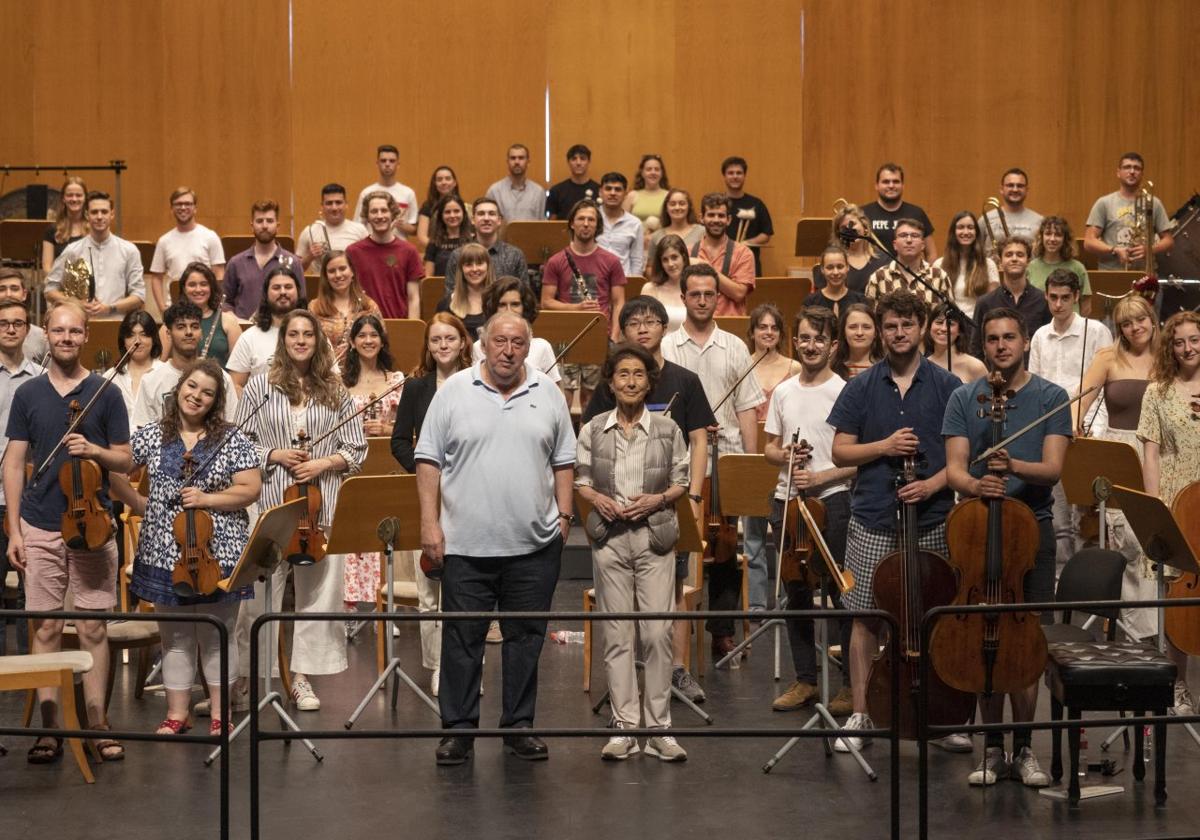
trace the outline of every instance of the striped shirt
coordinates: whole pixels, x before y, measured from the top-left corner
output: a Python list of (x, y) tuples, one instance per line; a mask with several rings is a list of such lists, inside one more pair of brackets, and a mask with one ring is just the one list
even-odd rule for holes
[[(620, 428), (616, 409), (595, 417), (581, 428), (576, 449), (576, 487), (593, 486), (591, 439), (592, 422), (602, 422), (603, 433), (615, 435), (615, 454), (613, 484), (616, 494), (615, 501), (622, 505), (629, 504), (634, 497), (643, 494), (645, 481), (644, 469), (647, 445), (650, 439), (652, 413), (644, 407), (629, 436)], [(669, 485), (687, 486), (689, 464), (686, 445), (681, 431), (677, 427), (674, 439)]]
[[(752, 361), (745, 342), (716, 326), (703, 346), (698, 344), (681, 328), (663, 337), (661, 348), (664, 358), (698, 374), (710, 406), (714, 406), (749, 368)], [(767, 401), (755, 375), (744, 377), (732, 396), (713, 412), (720, 427), (718, 449), (720, 454), (740, 454), (744, 452), (737, 416), (739, 412), (755, 408)]]
[[(901, 289), (907, 289), (922, 298), (928, 307), (932, 308), (940, 302), (929, 289), (915, 281), (895, 260), (887, 265), (877, 269), (868, 282), (864, 295), (869, 301), (876, 302), (885, 294)], [(953, 291), (947, 273), (922, 259), (915, 270), (918, 276), (947, 298), (952, 298)]]
[[(267, 384), (267, 374), (259, 374), (251, 377), (239, 401), (237, 419), (239, 424), (254, 415), (244, 429), (257, 443), (263, 475), (263, 486), (259, 502), (263, 509), (282, 504), (285, 490), (295, 482), (290, 473), (284, 466), (267, 462), (272, 450), (296, 448), (296, 434), (299, 430), (293, 422), (291, 401), (279, 390)], [(341, 455), (349, 467), (345, 474), (328, 470), (318, 477), (317, 484), (322, 496), (322, 503), (318, 524), (327, 534), (336, 506), (338, 492), (344, 475), (352, 475), (360, 470), (366, 454), (367, 446), (362, 423), (351, 421), (342, 426), (337, 433), (318, 443), (312, 453), (313, 459)], [(310, 401), (303, 411), (304, 430), (310, 440), (316, 440), (354, 413), (353, 403), (348, 394), (343, 392), (341, 405), (337, 411)]]

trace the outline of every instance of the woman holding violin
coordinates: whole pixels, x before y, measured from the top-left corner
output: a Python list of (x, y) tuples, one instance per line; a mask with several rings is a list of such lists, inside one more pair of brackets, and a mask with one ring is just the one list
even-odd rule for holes
[[(238, 602), (253, 596), (250, 586), (233, 592), (211, 591), (189, 579), (194, 594), (180, 596), (177, 580), (179, 570), (193, 576), (198, 569), (188, 567), (185, 549), (194, 545), (198, 556), (191, 563), (216, 563), (217, 579), (230, 576), (250, 534), (247, 508), (258, 498), (262, 485), (257, 453), (251, 440), (224, 420), (224, 404), (229, 397), (222, 369), (214, 359), (196, 359), (184, 370), (160, 420), (139, 428), (131, 440), (133, 465), (147, 467), (150, 497), (125, 500), (142, 518), (130, 590), (162, 614), (206, 614), (220, 619), (229, 632), (228, 656), (230, 679), (237, 675), (236, 646), (233, 641)], [(217, 630), (209, 624), (164, 622), (158, 626), (162, 642), (162, 669), (168, 712), (156, 733), (177, 735), (190, 729), (189, 700), (199, 657), (209, 688), (213, 716), (209, 734), (219, 734), (223, 722), (218, 719), (221, 695), (226, 687), (218, 683), (220, 652)], [(208, 540), (197, 537), (198, 530), (211, 534)]]
[[(404, 380), (404, 373), (394, 370), (387, 333), (379, 316), (365, 313), (355, 320), (349, 330), (342, 378), (355, 410), (366, 409), (360, 417), (365, 437), (391, 437), (402, 390), (398, 387)], [(345, 555), (345, 608), (352, 612), (360, 602), (374, 603), (380, 580), (380, 552)]]
[[(1137, 434), (1143, 445), (1143, 479), (1146, 492), (1158, 496), (1170, 507), (1193, 548), (1200, 547), (1200, 419), (1200, 314), (1183, 311), (1171, 316), (1163, 326), (1161, 343), (1142, 406)], [(1194, 701), (1186, 680), (1188, 655), (1200, 655), (1200, 624), (1193, 609), (1167, 609), (1165, 622), (1168, 639), (1168, 652), (1178, 667), (1174, 712), (1180, 715), (1194, 714)], [(1197, 579), (1195, 575), (1185, 574), (1171, 585), (1170, 597), (1197, 597)]]
[[(257, 440), (264, 477), (260, 507), (271, 508), (294, 496), (309, 499), (295, 546), (288, 549), (289, 562), (281, 564), (275, 572), (273, 610), (280, 610), (286, 577), (294, 564), (296, 612), (327, 612), (341, 610), (344, 592), (344, 556), (323, 554), (343, 475), (358, 472), (366, 453), (366, 439), (349, 394), (333, 367), (333, 352), (315, 316), (305, 310), (293, 310), (282, 318), (276, 348), (267, 371), (251, 377), (239, 402), (238, 421), (250, 420), (244, 429)], [(290, 665), (293, 669), (292, 698), (300, 711), (319, 710), (320, 702), (307, 677), (340, 673), (347, 668), (345, 625), (340, 622), (295, 622)], [(260, 599), (245, 602), (243, 621), (254, 618), (264, 607)]]
[[(1030, 341), (1023, 318), (1012, 308), (996, 308), (985, 314), (981, 326), (984, 351), (993, 377), (962, 386), (953, 394), (946, 409), (943, 430), (950, 487), (967, 498), (949, 514), (947, 526), (951, 562), (959, 572), (960, 587), (956, 605), (979, 602), (1053, 602), (1056, 545), (1052, 518), (1054, 485), (1059, 481), (1072, 426), (1066, 408), (1050, 416), (983, 462), (971, 463), (990, 447), (1068, 401), (1065, 389), (1025, 370), (1024, 358)], [(983, 723), (1002, 723), (1005, 693), (1010, 699), (1013, 723), (1033, 721), (1036, 709), (1039, 679), (1044, 670), (1046, 642), (1037, 617), (1028, 613), (1006, 613), (995, 616), (945, 617), (936, 625), (929, 652), (938, 675), (950, 685), (980, 691), (979, 706)], [(967, 779), (970, 785), (989, 785), (1010, 775), (1031, 788), (1050, 784), (1031, 747), (1031, 730), (1014, 728), (1012, 754), (1005, 755), (1003, 732), (988, 732), (984, 758)], [(1000, 537), (994, 543), (987, 537), (994, 525)], [(980, 396), (990, 409), (980, 416)]]
[[(823, 535), (835, 562), (842, 566), (845, 558), (846, 533), (850, 512), (850, 483), (857, 469), (836, 467), (832, 459), (833, 428), (826, 420), (846, 382), (829, 367), (838, 318), (827, 307), (805, 307), (797, 312), (793, 334), (799, 373), (773, 387), (764, 428), (767, 437), (765, 460), (780, 467), (780, 474), (771, 505), (771, 525), (788, 563), (780, 563), (781, 579), (790, 608), (807, 608), (812, 602), (812, 584), (816, 575), (824, 576), (823, 563), (797, 512), (784, 509), (805, 503), (818, 521), (824, 519)], [(775, 711), (792, 711), (817, 700), (817, 663), (812, 621), (792, 620), (786, 623), (796, 680), (771, 706)], [(843, 656), (842, 686), (827, 707), (832, 715), (847, 715), (852, 711), (850, 677)], [(842, 620), (838, 627), (842, 650), (849, 651), (851, 622)], [(840, 593), (836, 589), (832, 592), (834, 608), (841, 608)], [(784, 527), (795, 523), (794, 530)]]

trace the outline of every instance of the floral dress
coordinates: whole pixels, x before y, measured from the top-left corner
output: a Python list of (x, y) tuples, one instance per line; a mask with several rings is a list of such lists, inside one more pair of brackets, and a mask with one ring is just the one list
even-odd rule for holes
[[(348, 604), (363, 602), (374, 602), (380, 583), (380, 573), (381, 553), (374, 552), (362, 554), (346, 554), (345, 566), (344, 601)], [(380, 409), (379, 416), (386, 421), (394, 421), (403, 388), (399, 389), (385, 396), (378, 405)], [(404, 379), (403, 372), (389, 372), (387, 383), (380, 390), (386, 390)], [(370, 401), (369, 395), (351, 395), (355, 411), (359, 410)]]
[(1153, 385), (1147, 388), (1143, 400), (1137, 433), (1138, 438), (1159, 444), (1160, 481), (1159, 496), (1169, 507), (1179, 492), (1192, 482), (1200, 478), (1200, 427), (1194, 419), (1190, 401), (1172, 382), (1165, 387)]
[[(130, 590), (143, 600), (166, 606), (247, 599), (253, 597), (251, 586), (227, 593), (220, 590), (210, 596), (182, 600), (172, 591), (172, 573), (180, 551), (171, 529), (175, 516), (182, 511), (181, 494), (184, 445), (181, 439), (162, 442), (160, 423), (155, 422), (138, 429), (130, 439), (134, 464), (146, 466), (149, 474), (150, 492), (140, 531)], [(231, 486), (234, 473), (259, 468), (259, 458), (251, 441), (240, 432), (229, 430), (234, 435), (193, 483), (204, 492), (218, 492)], [(228, 577), (232, 572), (249, 537), (249, 520), (246, 509), (235, 511), (209, 511), (213, 521), (213, 537), (209, 546), (220, 565), (222, 577)], [(196, 469), (205, 463), (214, 447), (224, 440), (223, 436), (216, 440), (201, 439), (193, 451)]]

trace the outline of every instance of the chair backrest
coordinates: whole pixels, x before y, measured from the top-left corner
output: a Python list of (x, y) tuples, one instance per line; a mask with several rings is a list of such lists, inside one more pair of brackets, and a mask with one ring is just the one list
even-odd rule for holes
[[(1120, 600), (1123, 574), (1127, 559), (1120, 553), (1109, 549), (1089, 548), (1078, 552), (1068, 560), (1061, 573), (1056, 592), (1056, 601)], [(1086, 610), (1101, 617), (1115, 621), (1117, 610)]]

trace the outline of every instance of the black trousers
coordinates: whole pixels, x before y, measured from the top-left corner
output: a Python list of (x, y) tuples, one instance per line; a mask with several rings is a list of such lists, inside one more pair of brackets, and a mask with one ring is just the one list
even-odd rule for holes
[[(817, 683), (817, 658), (815, 644), (814, 622), (810, 620), (789, 620), (786, 624), (796, 678), (798, 682)], [(844, 564), (850, 508), (850, 492), (839, 492), (823, 500), (826, 510), (826, 523), (823, 535), (833, 557), (839, 565)], [(786, 583), (785, 589), (789, 609), (807, 609), (812, 605), (813, 591), (797, 580)], [(852, 623), (848, 618), (837, 621), (836, 636), (842, 648), (841, 669), (843, 684), (849, 687), (848, 655)], [(770, 524), (777, 545), (782, 531), (782, 500), (772, 499)], [(842, 609), (841, 596), (831, 587), (829, 593), (834, 609)], [(824, 562), (814, 554), (814, 560), (821, 569)]]
[[(15, 653), (23, 654), (29, 652), (28, 625), (27, 620), (19, 619), (14, 622), (16, 630), (16, 646)], [(3, 586), (3, 582), (11, 568), (7, 557), (8, 543), (8, 538), (5, 532), (0, 527), (0, 590)], [(21, 610), (25, 608), (24, 577), (21, 574), (15, 599), (11, 601), (5, 601), (0, 597), (0, 608)], [(7, 653), (6, 625), (4, 621), (0, 620), (0, 655)], [(0, 506), (0, 523), (6, 513), (6, 506)]]
[[(557, 536), (550, 544), (530, 554), (502, 557), (446, 556), (442, 587), (442, 607), (444, 612), (488, 612), (498, 607), (500, 624), (504, 639), (501, 650), (503, 687), (500, 727), (532, 727), (536, 703), (538, 664), (548, 622), (504, 619), (504, 611), (549, 611), (559, 574), (563, 541)], [(475, 621), (446, 621), (443, 625), (439, 697), (443, 728), (478, 728), (480, 712), (479, 693), (488, 620)]]
[[(708, 567), (708, 593), (709, 609), (713, 611), (732, 611), (741, 609), (742, 572), (740, 563), (736, 559), (732, 562), (713, 564)], [(715, 637), (722, 636), (733, 636), (735, 631), (735, 622), (731, 619), (708, 619), (705, 626), (707, 631)]]

